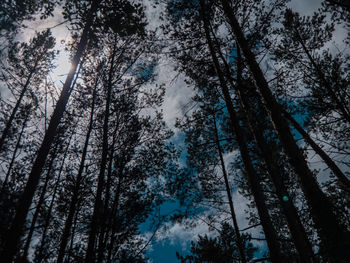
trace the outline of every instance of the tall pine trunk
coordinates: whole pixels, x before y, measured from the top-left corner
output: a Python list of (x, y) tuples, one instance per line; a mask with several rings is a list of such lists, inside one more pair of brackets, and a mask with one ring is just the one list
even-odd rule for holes
[(245, 58), (246, 63), (254, 80), (254, 84), (260, 95), (264, 101), (264, 105), (272, 123), (277, 132), (282, 145), (299, 180), (303, 191), (308, 202), (315, 225), (318, 230), (330, 262), (346, 262), (350, 257), (350, 239), (349, 232), (340, 223), (337, 216), (334, 211), (334, 207), (330, 201), (321, 190), (313, 174), (310, 170), (304, 157), (302, 152), (298, 147), (292, 135), (287, 122), (282, 115), (280, 106), (276, 101), (260, 68), (253, 54), (238, 22), (228, 1), (226, 0), (221, 0), (224, 11), (239, 46)]
[[(299, 255), (299, 261), (305, 263), (315, 262), (315, 259), (312, 247), (309, 241), (302, 223), (295, 207), (289, 196), (287, 189), (282, 178), (282, 172), (275, 161), (273, 152), (266, 141), (263, 134), (263, 129), (257, 124), (258, 122), (253, 116), (253, 114), (249, 106), (249, 103), (245, 95), (240, 95), (244, 109), (248, 116), (248, 122), (263, 159), (277, 195), (285, 217), (295, 246)], [(242, 89), (240, 94), (243, 94)]]
[(239, 252), (240, 258), (242, 263), (247, 263), (247, 261), (245, 253), (245, 244), (241, 237), (238, 225), (235, 211), (231, 194), (231, 191), (228, 179), (227, 173), (220, 143), (217, 127), (214, 112), (213, 117), (214, 128), (215, 138), (216, 144), (219, 155), (224, 180), (225, 184), (225, 188), (230, 209), (231, 216), (235, 233), (236, 244)]
[[(74, 240), (76, 232), (77, 225), (79, 213), (79, 209), (77, 209), (77, 213), (75, 214), (74, 221), (72, 226), (72, 230), (70, 239), (70, 243), (68, 251), (67, 261), (64, 262), (73, 262), (69, 259), (72, 257), (73, 253)], [(78, 201), (77, 206), (78, 208), (80, 204), (80, 203)]]
[(41, 145), (39, 149), (28, 178), (28, 180), (23, 193), (21, 196), (16, 209), (15, 216), (9, 231), (10, 234), (4, 245), (3, 251), (1, 253), (0, 257), (3, 263), (12, 263), (14, 257), (17, 252), (18, 244), (23, 233), (23, 229), (26, 219), (32, 200), (40, 179), (41, 173), (45, 164), (47, 156), (57, 131), (57, 128), (61, 120), (71, 93), (71, 85), (78, 65), (87, 45), (88, 40), (94, 18), (94, 14), (97, 10), (100, 0), (93, 0), (87, 18), (77, 50), (72, 60), (72, 65), (65, 82), (60, 96), (53, 113), (49, 124)]
[(45, 223), (44, 228), (42, 233), (41, 242), (38, 255), (36, 259), (36, 263), (41, 263), (43, 259), (44, 253), (44, 244), (45, 246), (47, 232), (50, 224), (51, 216), (53, 207), (56, 197), (57, 192), (61, 179), (62, 172), (65, 164), (65, 162), (68, 152), (70, 145), (72, 137), (71, 135), (65, 151), (60, 168), (58, 174), (51, 200), (49, 208), (45, 219)]
[(39, 60), (38, 58), (36, 64), (35, 62), (34, 70), (31, 71), (22, 89), (19, 97), (16, 102), (15, 106), (12, 110), (11, 114), (6, 124), (1, 136), (0, 141), (0, 152), (1, 152), (4, 145), (6, 139), (8, 135), (18, 110), (21, 104), (25, 94), (27, 91), (30, 84), (30, 82), (37, 66)]
[(303, 128), (287, 111), (283, 109), (282, 111), (287, 120), (290, 121), (291, 125), (301, 134), (304, 139), (311, 147), (321, 158), (327, 165), (329, 168), (338, 179), (340, 184), (341, 188), (349, 193), (350, 193), (350, 181), (347, 177), (325, 151), (319, 146)]
[(237, 81), (238, 85), (234, 85), (230, 77), (231, 72), (226, 60), (221, 52), (218, 42), (216, 40), (216, 43), (220, 57), (224, 64), (227, 77), (232, 89), (236, 90), (239, 96), (242, 107), (246, 114), (249, 126), (255, 140), (262, 156), (268, 172), (273, 184), (285, 217), (294, 243), (299, 255), (299, 261), (307, 263), (313, 262), (317, 262), (313, 252), (312, 247), (308, 238), (306, 232), (297, 212), (297, 210), (288, 195), (289, 195), (282, 177), (283, 172), (274, 158), (272, 150), (269, 144), (264, 137), (264, 128), (260, 126), (250, 105), (247, 93), (249, 92), (249, 87), (245, 86), (241, 76), (243, 67), (240, 50), (237, 47), (237, 56), (236, 60), (237, 64), (236, 71), (237, 69)]
[(6, 186), (8, 180), (12, 171), (12, 169), (16, 159), (18, 150), (20, 146), (21, 140), (29, 118), (29, 116), (27, 116), (24, 121), (22, 125), (22, 127), (13, 152), (9, 166), (4, 180), (2, 185), (1, 192), (1, 194), (4, 190)]
[(79, 195), (79, 192), (81, 184), (82, 176), (85, 164), (86, 157), (91, 133), (93, 128), (95, 106), (98, 81), (98, 77), (97, 77), (93, 91), (92, 98), (92, 102), (89, 122), (82, 153), (74, 189), (72, 198), (69, 207), (68, 214), (62, 234), (58, 252), (57, 263), (62, 263), (63, 261), (66, 248), (73, 223), (74, 215), (76, 212)]
[(102, 201), (102, 195), (104, 187), (105, 182), (105, 173), (107, 161), (108, 151), (108, 132), (109, 124), (108, 126), (110, 111), (110, 107), (112, 92), (112, 80), (114, 68), (114, 64), (116, 53), (116, 45), (115, 43), (111, 56), (110, 66), (109, 70), (107, 88), (106, 103), (104, 115), (103, 131), (102, 146), (102, 152), (101, 156), (100, 169), (98, 177), (98, 181), (94, 206), (93, 211), (92, 219), (90, 225), (88, 244), (87, 250), (86, 252), (85, 263), (93, 263), (95, 260), (95, 245), (97, 233), (99, 228), (101, 224), (101, 220), (103, 220), (101, 212), (103, 204)]
[(111, 186), (112, 182), (112, 169), (113, 163), (114, 147), (116, 142), (116, 138), (117, 126), (116, 128), (113, 136), (113, 140), (110, 152), (109, 162), (107, 170), (107, 183), (105, 196), (105, 200), (103, 212), (103, 216), (106, 220), (102, 224), (99, 238), (97, 254), (98, 255), (97, 259), (97, 263), (102, 263), (106, 245), (108, 234), (108, 230), (106, 231), (107, 226), (106, 223), (110, 220), (111, 216), (108, 207), (109, 207), (110, 191)]
[(26, 239), (25, 244), (23, 251), (22, 261), (25, 262), (27, 259), (27, 257), (29, 249), (33, 236), (35, 228), (36, 222), (40, 213), (40, 211), (45, 200), (45, 195), (47, 192), (46, 190), (50, 179), (51, 173), (53, 167), (54, 161), (57, 156), (58, 145), (56, 145), (51, 157), (51, 159), (48, 165), (47, 172), (43, 187), (42, 188), (36, 208), (32, 218), (31, 223), (28, 234)]
[(265, 198), (263, 192), (259, 183), (259, 179), (253, 166), (246, 140), (244, 132), (240, 126), (229, 92), (225, 84), (225, 80), (220, 68), (219, 63), (214, 53), (214, 48), (211, 41), (208, 22), (204, 14), (205, 6), (203, 0), (200, 0), (201, 8), (201, 13), (208, 45), (212, 58), (213, 63), (218, 77), (226, 105), (229, 115), (231, 128), (233, 136), (235, 137), (238, 144), (249, 185), (251, 189), (263, 229), (265, 234), (268, 247), (270, 251), (270, 255), (272, 263), (278, 263), (284, 261), (281, 251), (281, 247), (279, 243), (277, 234), (274, 228), (265, 202)]
[(118, 178), (118, 183), (113, 202), (112, 209), (112, 213), (111, 213), (109, 222), (110, 222), (108, 230), (110, 230), (111, 234), (110, 235), (110, 242), (108, 247), (107, 262), (107, 263), (111, 263), (112, 261), (112, 254), (116, 237), (115, 232), (117, 226), (116, 225), (116, 220), (114, 217), (116, 214), (118, 210), (119, 202), (121, 193), (122, 179), (122, 170), (124, 169), (119, 169)]

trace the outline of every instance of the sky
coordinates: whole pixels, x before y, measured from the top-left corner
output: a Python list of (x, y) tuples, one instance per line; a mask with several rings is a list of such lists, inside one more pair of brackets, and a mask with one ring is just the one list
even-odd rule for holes
[[(178, 224), (167, 223), (168, 231), (159, 231), (148, 249), (147, 254), (150, 258), (150, 262), (157, 263), (173, 263), (178, 262), (175, 255), (176, 251), (184, 255), (189, 251), (190, 241), (195, 239), (198, 235), (208, 234), (215, 235), (214, 232), (208, 232), (208, 226), (204, 223), (198, 220), (198, 226), (192, 229), (189, 229), (182, 225)], [(169, 128), (174, 128), (175, 120), (182, 117), (187, 104), (189, 100), (194, 93), (193, 88), (188, 86), (184, 81), (184, 76), (176, 72), (174, 63), (165, 58), (161, 58), (158, 67), (156, 68), (157, 74), (156, 83), (167, 83), (164, 103), (162, 107), (164, 118)], [(66, 29), (65, 24), (52, 29), (54, 37), (57, 37), (57, 49), (62, 50), (57, 62), (57, 67), (51, 74), (52, 78), (58, 86), (65, 79), (65, 75), (69, 69), (69, 55), (63, 51), (65, 43), (69, 40), (70, 36)], [(320, 7), (321, 0), (293, 0), (288, 4), (293, 10), (305, 15), (310, 15), (315, 10)], [(233, 199), (238, 217), (238, 223), (242, 229), (247, 227), (248, 223), (244, 211), (247, 207), (247, 200), (236, 191), (233, 191)], [(35, 31), (39, 31), (58, 24), (63, 21), (61, 17), (55, 16), (54, 20), (48, 21), (45, 25), (40, 21), (30, 23), (27, 30), (19, 38), (23, 40), (29, 39)], [(149, 29), (155, 29), (159, 26), (161, 22), (158, 17), (162, 8), (153, 8), (151, 4), (151, 0), (145, 0), (146, 10), (146, 14), (149, 19)], [(179, 204), (175, 202), (167, 202), (161, 207), (160, 214), (167, 214), (174, 210), (179, 208)], [(147, 222), (139, 228), (149, 237), (151, 234), (147, 228)], [(260, 233), (261, 229), (257, 228), (249, 232), (256, 237), (261, 237)], [(253, 243), (260, 247), (260, 253), (265, 250), (265, 245), (260, 242)], [(175, 136), (178, 136), (180, 141), (182, 135), (176, 130)], [(339, 29), (336, 34), (342, 35), (343, 31)], [(233, 156), (227, 155), (224, 157), (228, 160)], [(315, 164), (317, 164), (317, 157), (314, 158)], [(186, 161), (182, 160), (183, 164)]]

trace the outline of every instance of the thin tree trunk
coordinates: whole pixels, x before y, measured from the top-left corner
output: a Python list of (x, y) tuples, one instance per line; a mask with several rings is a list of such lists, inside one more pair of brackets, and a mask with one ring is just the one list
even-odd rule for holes
[(51, 215), (53, 207), (61, 177), (65, 162), (68, 152), (71, 141), (72, 137), (71, 135), (65, 151), (61, 165), (59, 170), (57, 179), (54, 190), (52, 196), (50, 204), (45, 221), (44, 229), (42, 235), (41, 240), (41, 244), (39, 250), (39, 252), (36, 263), (40, 263), (43, 259), (43, 252), (45, 243), (45, 239), (48, 229), (50, 223)]
[[(296, 209), (289, 196), (288, 192), (281, 176), (282, 173), (274, 160), (273, 153), (264, 138), (263, 131), (257, 124), (257, 120), (253, 116), (247, 99), (244, 94), (241, 98), (244, 109), (249, 117), (248, 120), (249, 125), (264, 160), (269, 175), (272, 180), (273, 184), (284, 214), (294, 243), (298, 252), (300, 262), (307, 263), (316, 262), (311, 245), (309, 241)], [(241, 89), (241, 94), (243, 93)]]
[[(237, 48), (237, 81), (238, 85), (236, 87), (229, 78), (231, 74), (229, 67), (221, 52), (218, 42), (216, 41), (217, 48), (221, 58), (225, 66), (226, 72), (230, 85), (239, 95), (242, 106), (247, 116), (249, 125), (267, 168), (269, 176), (272, 180), (276, 193), (278, 197), (289, 228), (291, 233), (292, 238), (299, 255), (299, 261), (307, 263), (313, 262), (317, 262), (313, 252), (312, 247), (309, 241), (296, 209), (290, 198), (288, 198), (288, 192), (281, 176), (282, 172), (279, 166), (274, 159), (273, 153), (263, 135), (264, 132), (262, 127), (260, 127), (254, 113), (251, 108), (248, 98), (246, 94), (249, 89), (243, 85), (243, 82), (241, 77), (243, 65), (239, 48)], [(287, 196), (288, 200), (284, 200)]]
[[(13, 109), (10, 116), (8, 121), (7, 121), (4, 129), (2, 133), (2, 135), (0, 139), (0, 152), (1, 152), (9, 132), (12, 125), (12, 123), (15, 118), (17, 112), (22, 102), (24, 96), (29, 86), (32, 76), (35, 71), (34, 69), (33, 71), (31, 71), (21, 91), (19, 98), (18, 98), (14, 108)], [(36, 68), (38, 62), (36, 62), (34, 68)]]
[(122, 170), (124, 169), (119, 169), (118, 183), (113, 203), (111, 216), (110, 219), (110, 224), (109, 229), (111, 229), (110, 242), (108, 249), (107, 262), (107, 263), (111, 263), (112, 261), (112, 253), (114, 245), (115, 239), (115, 231), (116, 225), (115, 221), (115, 216), (118, 210), (120, 196), (120, 192), (122, 183)]
[(102, 220), (101, 216), (101, 212), (103, 204), (102, 201), (102, 194), (104, 187), (105, 173), (107, 161), (108, 149), (108, 125), (110, 110), (110, 106), (112, 91), (112, 80), (114, 67), (114, 63), (116, 52), (116, 46), (114, 46), (111, 56), (110, 66), (108, 79), (107, 92), (103, 129), (102, 148), (102, 152), (98, 182), (95, 201), (93, 211), (92, 219), (90, 225), (90, 229), (88, 243), (87, 251), (86, 252), (85, 263), (93, 263), (95, 260), (95, 245), (97, 233), (101, 223), (100, 220)]
[(72, 198), (69, 206), (69, 210), (68, 214), (62, 234), (57, 259), (57, 263), (62, 263), (63, 261), (65, 252), (69, 237), (73, 221), (74, 215), (76, 212), (76, 208), (78, 200), (80, 187), (87, 153), (89, 141), (93, 126), (96, 95), (97, 91), (98, 79), (96, 79), (95, 85), (93, 90), (90, 117), (88, 128), (86, 135), (78, 171), (76, 178), (76, 181)]
[(290, 122), (295, 129), (302, 135), (304, 139), (321, 158), (327, 165), (338, 179), (340, 184), (341, 184), (341, 188), (350, 193), (350, 181), (346, 176), (329, 156), (310, 136), (301, 126), (287, 111), (283, 109), (282, 112), (284, 115)]
[(289, 159), (291, 164), (299, 178), (302, 189), (308, 202), (315, 225), (318, 230), (328, 255), (330, 262), (338, 262), (347, 261), (350, 257), (350, 239), (349, 232), (339, 223), (338, 218), (334, 212), (334, 208), (331, 202), (324, 194), (319, 187), (312, 173), (309, 168), (301, 151), (298, 147), (290, 131), (287, 121), (283, 118), (280, 105), (276, 101), (260, 68), (254, 56), (235, 16), (227, 0), (221, 0), (225, 14), (231, 27), (237, 42), (245, 58), (245, 60), (254, 80), (254, 84), (264, 101), (264, 105), (281, 141), (281, 143)]
[(19, 242), (23, 232), (23, 229), (26, 219), (34, 194), (39, 182), (41, 173), (45, 164), (46, 159), (51, 146), (57, 131), (58, 126), (65, 110), (66, 105), (69, 99), (71, 90), (71, 86), (76, 70), (82, 55), (86, 48), (94, 17), (94, 13), (97, 11), (100, 0), (93, 0), (88, 14), (86, 23), (75, 55), (72, 61), (72, 65), (64, 85), (59, 99), (57, 103), (41, 145), (31, 171), (23, 193), (18, 203), (14, 219), (8, 233), (11, 233), (5, 243), (2, 251), (0, 257), (4, 263), (11, 263), (16, 253)]
[(325, 76), (310, 53), (300, 35), (297, 29), (295, 29), (295, 32), (297, 36), (299, 42), (302, 47), (302, 48), (310, 62), (314, 68), (321, 82), (328, 92), (334, 103), (337, 105), (341, 112), (343, 116), (347, 121), (349, 124), (350, 122), (350, 112), (348, 108), (340, 101), (336, 94), (333, 90), (329, 82), (327, 81)]
[[(118, 121), (114, 130), (113, 136), (113, 140), (111, 148), (109, 165), (108, 166), (107, 182), (105, 198), (104, 211), (104, 215), (103, 217), (107, 219), (105, 221), (101, 228), (101, 231), (99, 239), (98, 252), (98, 256), (97, 263), (101, 263), (103, 259), (103, 255), (108, 239), (109, 229), (110, 231), (110, 223), (112, 219), (113, 215), (113, 208), (110, 210), (108, 209), (110, 196), (110, 190), (112, 182), (113, 162), (114, 150), (116, 142), (118, 129), (119, 127), (119, 121)], [(109, 226), (106, 225), (106, 221), (109, 225)], [(106, 230), (107, 227), (107, 232)]]
[[(69, 259), (72, 257), (73, 246), (74, 244), (74, 239), (76, 231), (77, 222), (79, 213), (79, 210), (75, 215), (73, 224), (72, 228), (72, 232), (71, 236), (70, 245), (68, 251), (68, 257), (67, 261), (64, 261), (70, 263), (70, 262), (74, 262)], [(79, 201), (77, 204), (77, 207), (79, 207)]]
[(231, 194), (231, 191), (225, 166), (225, 164), (220, 144), (218, 132), (215, 117), (215, 115), (213, 115), (214, 121), (213, 119), (216, 143), (222, 168), (223, 175), (225, 183), (225, 187), (229, 204), (231, 216), (235, 233), (235, 237), (237, 246), (242, 263), (247, 263), (247, 260), (245, 254), (245, 245), (240, 234), (235, 211)]
[[(108, 210), (110, 194), (110, 189), (112, 181), (112, 171), (113, 159), (114, 149), (116, 138), (115, 134), (114, 133), (113, 140), (112, 147), (111, 147), (109, 164), (107, 170), (107, 182), (105, 198), (103, 217), (107, 219), (102, 223), (99, 239), (97, 263), (102, 263), (103, 259), (103, 256), (107, 239), (106, 228), (106, 221), (108, 220), (109, 216)], [(115, 129), (116, 133), (117, 129)]]
[(215, 54), (214, 48), (211, 41), (208, 22), (204, 14), (205, 6), (203, 0), (200, 0), (201, 6), (202, 19), (204, 24), (204, 27), (209, 49), (212, 57), (213, 62), (220, 84), (228, 112), (232, 129), (232, 133), (238, 144), (242, 159), (243, 164), (246, 172), (248, 182), (251, 188), (263, 229), (265, 233), (267, 244), (270, 251), (271, 261), (274, 263), (279, 263), (284, 261), (277, 235), (269, 215), (267, 207), (264, 201), (265, 199), (261, 187), (259, 183), (259, 179), (253, 166), (243, 131), (239, 124), (228, 89), (225, 85), (225, 80), (221, 71), (220, 70), (220, 66)]
[(27, 122), (29, 118), (27, 116), (22, 125), (22, 128), (16, 143), (14, 151), (12, 155), (12, 157), (7, 171), (6, 174), (4, 181), (2, 185), (1, 193), (3, 192), (6, 185), (9, 177), (11, 173), (16, 158), (17, 152), (19, 148), (23, 133), (24, 133), (24, 128), (25, 130)]
[(23, 251), (22, 261), (25, 262), (27, 258), (29, 248), (31, 243), (35, 228), (35, 225), (45, 198), (46, 190), (51, 174), (51, 171), (53, 167), (54, 161), (57, 156), (56, 156), (58, 148), (57, 144), (52, 154), (52, 156), (49, 164), (48, 167), (47, 173), (41, 193), (34, 214), (32, 218), (31, 225), (28, 233)]

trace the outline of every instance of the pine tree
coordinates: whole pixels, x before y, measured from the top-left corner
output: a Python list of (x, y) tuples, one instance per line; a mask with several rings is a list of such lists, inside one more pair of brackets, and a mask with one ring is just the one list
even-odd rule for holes
[[(246, 63), (253, 77), (255, 86), (265, 103), (265, 107), (274, 126), (277, 131), (282, 144), (285, 151), (288, 156), (293, 167), (300, 180), (302, 188), (309, 203), (316, 226), (320, 233), (322, 240), (326, 243), (325, 246), (331, 261), (345, 260), (346, 256), (344, 251), (348, 250), (344, 246), (349, 238), (349, 232), (341, 226), (334, 212), (334, 208), (330, 201), (320, 189), (302, 154), (290, 132), (290, 130), (286, 121), (279, 110), (279, 105), (276, 101), (260, 68), (256, 61), (255, 56), (250, 49), (248, 43), (228, 1), (222, 0), (223, 9), (234, 34), (237, 42), (245, 58)], [(320, 205), (322, 202), (322, 208)]]

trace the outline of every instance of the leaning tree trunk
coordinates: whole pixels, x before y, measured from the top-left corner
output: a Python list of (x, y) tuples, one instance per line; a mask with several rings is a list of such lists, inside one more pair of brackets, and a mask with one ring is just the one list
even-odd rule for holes
[(284, 261), (281, 251), (281, 247), (279, 243), (277, 234), (274, 228), (267, 209), (266, 203), (264, 202), (265, 198), (263, 192), (259, 183), (259, 179), (253, 166), (246, 140), (244, 132), (240, 126), (238, 118), (237, 118), (229, 92), (225, 84), (225, 80), (220, 68), (219, 63), (214, 53), (214, 48), (210, 39), (209, 26), (204, 13), (205, 8), (204, 1), (200, 0), (202, 18), (209, 49), (212, 57), (213, 62), (220, 84), (229, 115), (232, 133), (238, 144), (242, 160), (246, 173), (248, 182), (252, 191), (258, 212), (265, 235), (267, 243), (270, 253), (271, 261), (277, 263)]
[[(254, 119), (253, 114), (249, 106), (249, 103), (245, 95), (240, 95), (244, 109), (248, 116), (248, 123), (261, 153), (269, 175), (272, 180), (273, 184), (289, 228), (293, 241), (299, 255), (299, 262), (308, 263), (315, 262), (314, 254), (303, 225), (300, 219), (296, 209), (292, 201), (289, 196), (287, 189), (282, 178), (282, 172), (274, 160), (273, 152), (267, 143), (264, 138), (263, 131), (258, 125), (258, 121)], [(241, 94), (243, 93), (241, 89)]]
[(87, 45), (88, 40), (94, 18), (94, 13), (97, 11), (100, 0), (93, 0), (87, 18), (86, 22), (79, 44), (78, 44), (76, 53), (72, 60), (72, 65), (65, 82), (60, 96), (57, 103), (41, 145), (39, 149), (28, 178), (28, 180), (23, 193), (21, 196), (16, 209), (15, 216), (9, 231), (11, 233), (5, 243), (0, 256), (3, 263), (12, 263), (14, 257), (17, 251), (18, 245), (23, 232), (23, 229), (30, 206), (35, 192), (39, 182), (41, 173), (45, 164), (46, 159), (57, 131), (57, 128), (61, 120), (71, 93), (71, 85), (78, 65)]
[(19, 97), (16, 102), (15, 107), (13, 108), (10, 116), (6, 123), (5, 127), (0, 138), (0, 152), (1, 152), (4, 145), (6, 139), (12, 126), (12, 124), (15, 118), (17, 112), (21, 104), (25, 94), (27, 91), (30, 84), (30, 82), (37, 66), (39, 59), (37, 59), (37, 61), (34, 66), (34, 69), (32, 70), (27, 78), (26, 82), (23, 87), (19, 96)]
[(319, 146), (303, 128), (286, 110), (282, 109), (283, 114), (290, 122), (293, 127), (301, 134), (304, 139), (311, 147), (321, 158), (327, 165), (329, 168), (338, 179), (341, 188), (347, 192), (350, 193), (350, 181), (337, 165), (323, 149)]
[(39, 215), (41, 209), (45, 199), (46, 190), (48, 183), (50, 179), (51, 173), (56, 156), (58, 148), (57, 144), (52, 154), (52, 156), (50, 162), (49, 162), (46, 176), (38, 202), (34, 213), (32, 218), (31, 223), (23, 251), (22, 260), (24, 263), (27, 259), (28, 251), (31, 243), (35, 228), (35, 225)]
[[(76, 232), (77, 224), (79, 213), (79, 209), (76, 210), (78, 210), (75, 215), (74, 220), (72, 227), (72, 230), (70, 243), (68, 251), (67, 261), (64, 262), (73, 262), (69, 259), (72, 257), (73, 252), (74, 240)], [(77, 206), (78, 208), (80, 204), (80, 203), (78, 201)]]
[(331, 85), (319, 67), (315, 60), (312, 56), (310, 52), (307, 48), (304, 42), (304, 41), (300, 35), (299, 31), (296, 29), (293, 31), (295, 31), (298, 41), (307, 57), (308, 58), (318, 77), (322, 84), (329, 94), (332, 100), (336, 105), (345, 119), (350, 125), (350, 111), (343, 102), (339, 99), (337, 95), (334, 91)]
[(15, 162), (17, 154), (21, 141), (22, 137), (28, 121), (29, 117), (27, 116), (22, 125), (22, 128), (16, 143), (15, 148), (13, 152), (9, 166), (4, 180), (2, 186), (0, 193), (1, 196), (6, 186), (8, 180), (12, 171), (13, 166)]
[(231, 194), (231, 191), (229, 183), (227, 174), (224, 160), (221, 147), (215, 118), (215, 115), (213, 115), (213, 119), (216, 144), (222, 168), (223, 178), (224, 178), (225, 186), (227, 197), (229, 204), (231, 216), (235, 233), (235, 236), (236, 242), (240, 257), (242, 263), (247, 263), (247, 261), (245, 253), (245, 245), (241, 235), (240, 234), (235, 211)]
[(105, 197), (104, 209), (104, 213), (103, 217), (106, 219), (104, 223), (101, 228), (99, 239), (98, 248), (98, 250), (97, 255), (98, 253), (97, 263), (102, 263), (104, 254), (106, 249), (106, 245), (108, 240), (108, 235), (111, 227), (110, 223), (112, 219), (113, 215), (113, 208), (109, 209), (110, 198), (112, 181), (112, 172), (114, 171), (113, 164), (114, 160), (113, 155), (114, 157), (115, 146), (117, 139), (117, 134), (119, 126), (119, 122), (117, 122), (116, 126), (113, 133), (113, 139), (110, 152), (109, 163), (107, 170), (108, 171), (107, 176), (107, 183)]
[(350, 236), (348, 231), (340, 223), (337, 216), (334, 211), (334, 207), (326, 195), (322, 192), (301, 151), (298, 147), (292, 135), (287, 122), (282, 115), (281, 108), (275, 99), (261, 70), (253, 54), (238, 22), (228, 1), (226, 0), (221, 0), (224, 11), (236, 39), (237, 43), (241, 50), (245, 58), (246, 63), (254, 80), (254, 84), (260, 95), (264, 101), (264, 105), (272, 123), (277, 132), (282, 145), (299, 180), (306, 199), (308, 203), (313, 220), (327, 252), (330, 262), (346, 262), (350, 257)]

